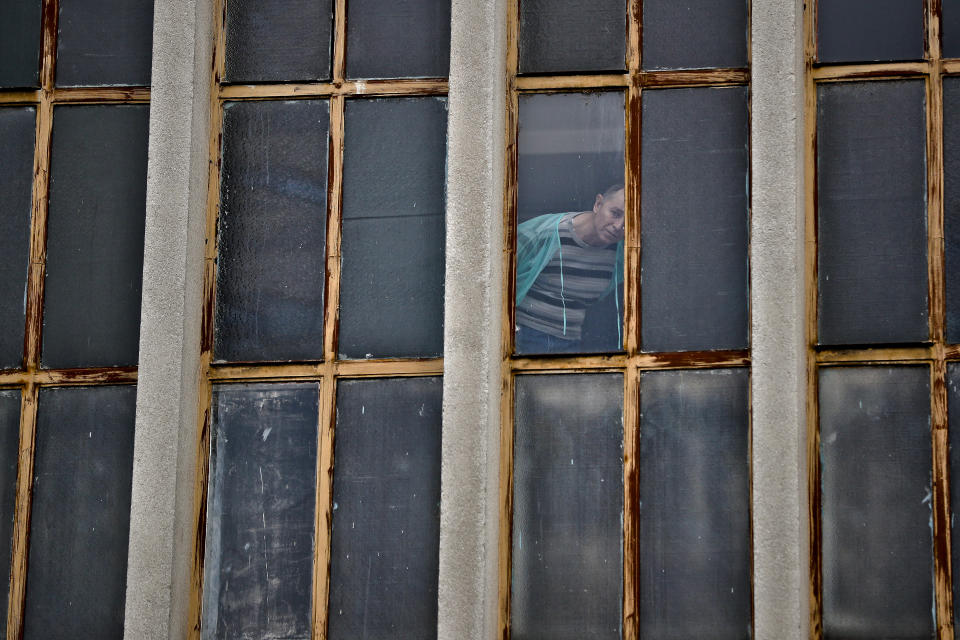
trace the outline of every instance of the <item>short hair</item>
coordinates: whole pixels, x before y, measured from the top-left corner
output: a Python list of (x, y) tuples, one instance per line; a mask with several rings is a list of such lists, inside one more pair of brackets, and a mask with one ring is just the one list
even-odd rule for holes
[(617, 192), (625, 189), (625, 185), (621, 182), (622, 183), (616, 183), (611, 185), (604, 190), (601, 195), (605, 199), (610, 196)]

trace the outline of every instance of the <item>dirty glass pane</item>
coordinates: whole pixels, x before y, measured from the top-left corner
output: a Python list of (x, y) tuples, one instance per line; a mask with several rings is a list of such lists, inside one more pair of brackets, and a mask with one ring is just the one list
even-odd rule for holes
[(819, 85), (817, 131), (819, 327), (819, 343), (829, 345), (909, 342), (927, 340), (927, 264), (924, 81), (834, 83)]
[(332, 19), (332, 0), (287, 0), (283, 2), (264, 2), (260, 0), (228, 0), (226, 7), (225, 45), (225, 82), (240, 82), (320, 81), (330, 79)]
[(24, 619), (24, 640), (47, 640), (53, 638), (96, 640), (122, 637), (123, 627), (133, 460), (136, 386), (42, 388), (39, 395), (25, 614)]
[(716, 370), (647, 372), (641, 376), (640, 508), (640, 638), (748, 638), (751, 630), (749, 435), (749, 372), (745, 369), (720, 369)]
[(838, 367), (819, 370), (823, 594), (824, 638), (932, 638), (934, 633), (931, 521), (931, 456), (929, 368), (925, 367), (894, 366), (890, 367)]
[(39, 87), (40, 54), (42, 31), (42, 0), (15, 0), (4, 3), (0, 23), (0, 88), (32, 88)]
[[(960, 490), (957, 485), (960, 480), (960, 363), (953, 362), (947, 364), (948, 409), (949, 423), (950, 459), (949, 457), (951, 486), (950, 494), (951, 500), (951, 525), (953, 540), (957, 540), (960, 533), (960, 528), (954, 526), (960, 510)], [(960, 544), (951, 544), (952, 556), (953, 575), (956, 576), (960, 570)], [(953, 592), (954, 620), (960, 622), (960, 590), (955, 586)], [(955, 585), (958, 580), (954, 579)]]
[(0, 200), (3, 204), (0, 210), (0, 369), (18, 368), (22, 366), (29, 253), (35, 127), (36, 123), (36, 109), (32, 107), (0, 109), (0, 182)]
[(622, 349), (624, 194), (624, 97), (622, 92), (547, 94), (521, 95), (519, 104), (518, 179), (518, 227), (516, 276), (516, 354), (617, 352)]
[(338, 350), (342, 358), (431, 357), (443, 355), (443, 327), (446, 142), (446, 99), (430, 98), (351, 100), (346, 103), (339, 342)]
[(118, 85), (149, 86), (151, 82), (151, 65), (153, 22), (153, 0), (61, 0), (59, 11), (56, 80), (57, 86), (99, 86)]
[(946, 268), (945, 272), (946, 288), (946, 338), (949, 343), (960, 343), (960, 116), (960, 77), (943, 77), (944, 155), (944, 223)]
[(747, 65), (748, 2), (744, 0), (643, 0), (643, 14), (642, 65), (645, 70), (715, 68), (741, 68)]
[(941, 22), (942, 44), (942, 53), (945, 58), (955, 58), (960, 57), (960, 6), (957, 2), (948, 2), (941, 3)]
[(644, 351), (680, 351), (748, 348), (748, 302), (749, 152), (748, 93), (746, 87), (651, 90), (643, 93), (642, 206), (642, 347)]
[[(19, 390), (0, 390), (0, 574), (6, 576), (10, 573), (15, 506), (17, 470), (19, 447), (19, 431), (21, 399)], [(9, 591), (9, 581), (4, 581), (0, 591), (0, 614), (6, 619)], [(6, 638), (6, 625), (0, 625), (0, 639)]]
[(146, 192), (148, 123), (149, 110), (146, 105), (57, 106), (54, 112), (44, 305), (42, 363), (45, 368), (137, 365), (138, 355)]
[(619, 640), (621, 636), (623, 477), (623, 379), (620, 374), (522, 375), (515, 379), (515, 409), (511, 611), (512, 637), (521, 640), (578, 640), (586, 638)]
[(520, 73), (558, 73), (584, 71), (619, 71), (625, 69), (627, 4), (625, 0), (596, 0), (586, 3), (575, 0), (523, 0), (520, 5), (519, 68)]
[(224, 110), (216, 297), (214, 354), (217, 361), (260, 361), (315, 360), (322, 359), (327, 187), (328, 102), (315, 100), (226, 103)]
[(447, 77), (449, 70), (451, 0), (392, 0), (385, 2), (378, 0), (351, 0), (347, 4), (347, 35), (346, 74), (350, 78)]
[(438, 377), (340, 381), (337, 391), (337, 416), (333, 489), (333, 512), (328, 637), (334, 640), (393, 638), (436, 638), (438, 582), (442, 380)]
[(243, 638), (281, 638), (303, 640), (310, 638), (312, 573), (313, 569), (319, 384), (315, 383), (287, 384), (220, 384), (213, 388), (210, 466), (207, 499), (202, 627), (204, 640)]
[(818, 0), (817, 18), (818, 58), (820, 62), (856, 62), (918, 60), (924, 58), (924, 3), (916, 0)]

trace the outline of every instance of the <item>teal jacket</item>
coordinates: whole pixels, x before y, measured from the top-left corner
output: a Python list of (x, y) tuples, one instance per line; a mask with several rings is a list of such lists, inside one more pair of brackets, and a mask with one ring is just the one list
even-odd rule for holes
[[(559, 225), (564, 217), (571, 215), (569, 212), (538, 216), (519, 225), (517, 237), (516, 304), (520, 304), (527, 294), (542, 271), (558, 252), (560, 257), (560, 273), (561, 289), (563, 285), (563, 262), (559, 231)], [(623, 240), (617, 244), (616, 265), (614, 275), (604, 295), (608, 295), (612, 291), (615, 295), (618, 337), (622, 340), (619, 315), (618, 285), (623, 281)], [(564, 308), (564, 333), (566, 329), (566, 314)]]

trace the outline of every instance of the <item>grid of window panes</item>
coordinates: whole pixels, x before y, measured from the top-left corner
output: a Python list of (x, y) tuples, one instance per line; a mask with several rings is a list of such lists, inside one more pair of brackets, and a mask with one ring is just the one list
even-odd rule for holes
[(368, 0), (300, 0), (278, 3), (220, 0), (217, 10), (204, 318), (202, 434), (196, 565), (192, 638), (281, 637), (285, 638), (436, 637), (437, 628), (445, 215), (446, 105), (450, 18), (449, 0), (407, 0), (385, 4)]
[(509, 19), (507, 160), (508, 178), (505, 211), (504, 371), (510, 378), (503, 400), (500, 626), (503, 638), (749, 637), (752, 632), (750, 507), (749, 338), (749, 73), (747, 1), (606, 0), (595, 2), (512, 0)]
[(0, 566), (9, 579), (3, 586), (0, 638), (117, 638), (123, 631), (133, 451), (146, 186), (153, 6), (149, 0), (99, 1), (25, 0), (4, 5), (0, 30), (0, 352)]
[(808, 220), (809, 455), (811, 508), (812, 592), (811, 626), (813, 638), (880, 637), (955, 638), (953, 578), (959, 551), (950, 539), (960, 491), (951, 490), (948, 479), (960, 476), (960, 450), (949, 447), (960, 422), (960, 270), (960, 191), (960, 8), (957, 4), (820, 0), (807, 6), (807, 35)]

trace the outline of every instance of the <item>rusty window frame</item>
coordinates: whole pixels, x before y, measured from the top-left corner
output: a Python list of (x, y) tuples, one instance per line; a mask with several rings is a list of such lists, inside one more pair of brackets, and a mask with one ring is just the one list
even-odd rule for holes
[[(640, 351), (640, 284), (641, 233), (640, 224), (641, 94), (645, 88), (750, 86), (750, 32), (747, 36), (747, 67), (698, 70), (643, 71), (641, 66), (642, 0), (627, 0), (626, 73), (519, 75), (519, 0), (508, 0), (507, 25), (505, 167), (504, 229), (501, 370), (500, 507), (498, 576), (498, 638), (510, 638), (511, 573), (513, 494), (514, 387), (516, 375), (595, 373), (621, 373), (624, 378), (623, 569), (622, 636), (625, 640), (635, 640), (639, 633), (639, 501), (640, 375), (646, 371), (685, 369), (750, 368), (751, 349), (738, 350), (653, 353)], [(515, 270), (518, 170), (518, 123), (520, 94), (619, 89), (625, 92), (625, 179), (626, 221), (624, 261), (624, 353), (571, 356), (514, 356), (514, 324)], [(752, 549), (752, 516), (749, 543)], [(752, 418), (747, 433), (752, 434)], [(750, 566), (752, 595), (753, 572)], [(751, 629), (753, 612), (751, 597)]]

